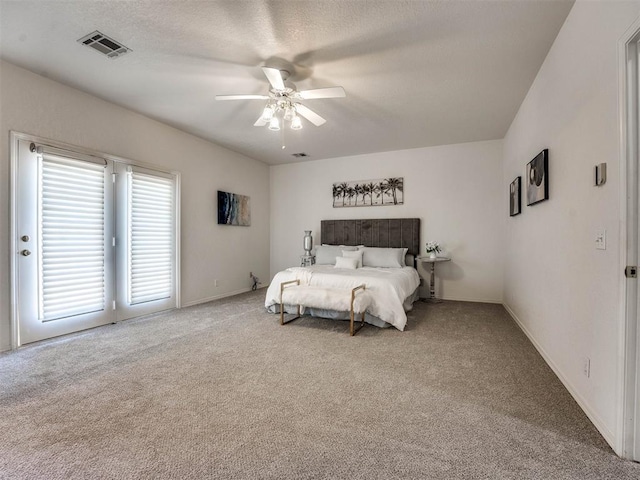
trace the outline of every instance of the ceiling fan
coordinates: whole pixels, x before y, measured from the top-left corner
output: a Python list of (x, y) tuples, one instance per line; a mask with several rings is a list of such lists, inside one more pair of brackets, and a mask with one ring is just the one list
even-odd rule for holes
[(327, 121), (299, 101), (304, 100), (346, 97), (344, 89), (340, 86), (298, 91), (293, 83), (287, 81), (290, 71), (269, 67), (261, 67), (271, 87), (267, 95), (216, 95), (215, 100), (268, 100), (262, 114), (254, 124), (254, 126), (264, 126), (268, 124), (268, 128), (275, 131), (280, 130), (281, 123), (289, 122), (291, 129), (298, 130), (302, 128), (301, 116), (316, 126), (321, 126)]

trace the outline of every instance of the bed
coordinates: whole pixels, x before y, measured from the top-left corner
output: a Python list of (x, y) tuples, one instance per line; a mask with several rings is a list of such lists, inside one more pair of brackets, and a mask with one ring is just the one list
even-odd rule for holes
[[(303, 285), (332, 288), (351, 289), (364, 284), (371, 297), (371, 303), (365, 315), (365, 322), (380, 327), (392, 326), (403, 331), (407, 321), (406, 312), (411, 310), (413, 304), (418, 298), (419, 277), (415, 268), (415, 256), (419, 255), (420, 241), (420, 219), (414, 218), (396, 219), (326, 220), (321, 222), (321, 245), (316, 248), (317, 264), (307, 267), (291, 267), (276, 274), (267, 291), (264, 305), (270, 313), (280, 313), (280, 284), (297, 279)], [(333, 310), (329, 304), (326, 308), (306, 308), (304, 313), (316, 317), (335, 319), (349, 319), (349, 312)], [(350, 252), (363, 252), (357, 268), (352, 268), (352, 258), (357, 258), (359, 254)], [(287, 313), (295, 313), (296, 306), (286, 306)], [(336, 254), (334, 265), (330, 262), (332, 253)], [(339, 259), (344, 254), (348, 259)]]

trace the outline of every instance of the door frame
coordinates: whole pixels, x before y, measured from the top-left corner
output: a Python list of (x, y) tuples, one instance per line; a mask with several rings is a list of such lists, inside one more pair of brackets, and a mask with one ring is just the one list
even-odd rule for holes
[(115, 163), (122, 163), (170, 174), (175, 176), (175, 272), (176, 293), (175, 308), (181, 308), (181, 205), (181, 172), (167, 170), (152, 164), (135, 161), (91, 149), (21, 132), (10, 131), (10, 170), (9, 174), (10, 180), (10, 253), (10, 303), (11, 347), (13, 351), (21, 346), (19, 331), (18, 284), (18, 207), (17, 187), (18, 183), (18, 147), (20, 139), (78, 153), (93, 156), (102, 157)]
[[(623, 272), (626, 265), (639, 265), (639, 232), (640, 220), (639, 189), (640, 161), (638, 147), (640, 143), (639, 124), (640, 108), (638, 94), (640, 90), (640, 80), (637, 50), (634, 56), (635, 60), (629, 61), (629, 52), (636, 50), (640, 36), (640, 18), (637, 18), (618, 42), (618, 79), (620, 139), (620, 166), (619, 171), (620, 193), (620, 279), (619, 365), (618, 372), (618, 425), (615, 450), (618, 455), (626, 459), (640, 461), (640, 380), (640, 368), (638, 364), (640, 360), (640, 330), (638, 278), (626, 278)], [(632, 43), (636, 43), (636, 47), (631, 47)]]

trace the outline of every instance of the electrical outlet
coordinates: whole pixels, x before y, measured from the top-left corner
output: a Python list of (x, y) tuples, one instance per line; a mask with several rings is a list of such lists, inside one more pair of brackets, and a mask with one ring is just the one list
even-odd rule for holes
[(602, 230), (602, 231), (597, 233), (595, 241), (596, 245), (596, 249), (602, 250), (606, 250), (606, 230)]
[(590, 358), (586, 357), (584, 358), (583, 359), (583, 374), (588, 378), (590, 378)]
[(219, 286), (218, 281), (216, 278), (214, 281), (214, 286), (217, 287)]

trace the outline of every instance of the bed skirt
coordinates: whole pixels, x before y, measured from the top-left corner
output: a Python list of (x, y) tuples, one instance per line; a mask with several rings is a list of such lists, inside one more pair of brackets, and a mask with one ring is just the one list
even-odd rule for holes
[[(350, 320), (350, 312), (346, 311), (342, 312), (338, 311), (306, 307), (302, 310), (304, 314), (320, 318), (339, 320)], [(372, 325), (382, 328), (392, 327), (392, 325), (375, 316), (365, 313), (365, 322)], [(403, 303), (404, 312), (410, 312), (413, 308), (413, 303), (419, 299), (419, 288), (416, 289)], [(267, 310), (269, 313), (278, 314), (280, 313), (280, 304), (275, 304), (268, 307)], [(289, 313), (293, 314), (297, 312), (297, 306), (293, 305), (287, 305), (285, 313)]]

